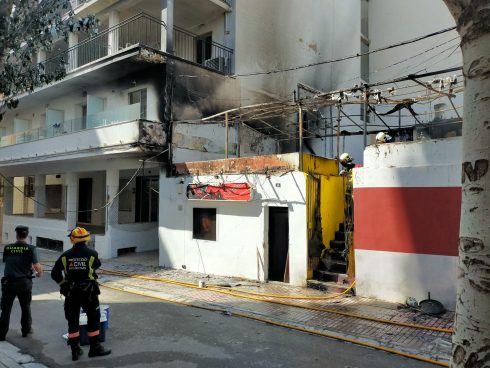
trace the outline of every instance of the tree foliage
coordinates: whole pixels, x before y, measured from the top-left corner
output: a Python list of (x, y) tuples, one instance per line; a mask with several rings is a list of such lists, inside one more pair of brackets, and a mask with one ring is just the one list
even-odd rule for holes
[(93, 16), (76, 19), (69, 0), (0, 0), (0, 121), (6, 109), (15, 108), (18, 104), (17, 95), (32, 92), (35, 88), (64, 78), (66, 74), (65, 64), (67, 60), (66, 55), (58, 55), (55, 66), (48, 69), (45, 62), (37, 63), (36, 58), (38, 51), (50, 51), (54, 42), (60, 39), (67, 41), (70, 32), (86, 32), (92, 34), (97, 32), (98, 20)]

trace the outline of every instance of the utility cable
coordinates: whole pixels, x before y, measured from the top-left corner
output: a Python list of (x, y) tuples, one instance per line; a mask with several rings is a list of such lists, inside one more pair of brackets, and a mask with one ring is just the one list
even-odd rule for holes
[(297, 70), (312, 67), (314, 66), (328, 64), (343, 61), (350, 59), (362, 57), (363, 56), (372, 54), (398, 47), (413, 43), (448, 32), (456, 29), (456, 27), (450, 27), (442, 30), (421, 36), (408, 40), (386, 46), (370, 51), (363, 53), (358, 53), (353, 55), (345, 56), (340, 58), (328, 60), (307, 64), (295, 66), (289, 68), (279, 69), (275, 69), (267, 71), (254, 72), (234, 74), (235, 77), (241, 77), (273, 74), (277, 73)]
[[(102, 206), (97, 208), (85, 210), (73, 210), (65, 211), (65, 213), (78, 213), (95, 212), (103, 210), (112, 205), (115, 200), (124, 190), (135, 178), (140, 170), (144, 167), (144, 163), (168, 151), (168, 149), (166, 149), (147, 159), (141, 160), (143, 161), (139, 168), (135, 171), (131, 178), (130, 178), (126, 184), (119, 192), (115, 194), (113, 198), (107, 202)], [(18, 191), (26, 198), (41, 206), (47, 208), (47, 204), (42, 202), (38, 201), (34, 198), (27, 196), (25, 192), (8, 179), (4, 174), (0, 173), (0, 177), (4, 179), (11, 186)]]

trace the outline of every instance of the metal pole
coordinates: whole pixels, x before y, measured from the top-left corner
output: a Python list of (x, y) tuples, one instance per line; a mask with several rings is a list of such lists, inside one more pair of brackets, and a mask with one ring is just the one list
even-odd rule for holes
[[(340, 132), (341, 112), (341, 105), (337, 105), (337, 145), (336, 149), (337, 153), (336, 158), (337, 156), (337, 164), (339, 172), (340, 172)], [(364, 136), (366, 136), (366, 130), (364, 130)]]
[(240, 157), (241, 153), (240, 154), (241, 146), (241, 124), (242, 126), (241, 118), (240, 118), (237, 125), (237, 157)]
[(303, 153), (303, 119), (302, 110), (301, 106), (298, 107), (298, 111), (299, 117), (298, 115), (299, 129), (299, 167), (301, 171), (303, 167), (302, 163), (303, 159), (302, 155)]
[(228, 112), (226, 112), (225, 115), (225, 151), (225, 159), (229, 158), (228, 157), (229, 138), (228, 129)]
[(364, 133), (363, 134), (363, 139), (364, 147), (368, 146), (367, 145), (367, 129), (368, 109), (368, 99), (367, 88), (365, 88), (364, 91), (364, 100), (365, 98), (364, 107), (364, 114), (363, 121), (364, 119), (363, 129)]

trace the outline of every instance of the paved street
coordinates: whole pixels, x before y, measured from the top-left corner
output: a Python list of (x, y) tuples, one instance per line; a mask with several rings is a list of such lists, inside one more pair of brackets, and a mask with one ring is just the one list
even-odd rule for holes
[(358, 346), (233, 316), (164, 302), (150, 298), (103, 288), (101, 302), (110, 305), (110, 327), (105, 345), (113, 349), (113, 354), (103, 358), (90, 359), (85, 354), (79, 362), (71, 363), (68, 347), (60, 336), (67, 331), (63, 313), (63, 304), (55, 284), (46, 273), (44, 278), (35, 280), (32, 309), (34, 334), (29, 338), (22, 338), (19, 331), (20, 309), (17, 302), (12, 313), (11, 326), (7, 340), (34, 357), (35, 361), (50, 367), (60, 367), (73, 365), (79, 367), (247, 367), (325, 367), (327, 363), (329, 367), (349, 368), (362, 367), (431, 367), (432, 365)]

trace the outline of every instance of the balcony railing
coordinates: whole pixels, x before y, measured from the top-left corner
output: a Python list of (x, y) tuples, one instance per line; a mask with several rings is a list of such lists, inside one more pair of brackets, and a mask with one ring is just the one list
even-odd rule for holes
[(98, 113), (78, 118), (65, 121), (48, 123), (46, 127), (37, 128), (14, 134), (1, 137), (0, 142), (1, 147), (30, 142), (62, 135), (77, 132), (91, 128), (95, 128), (110, 125), (127, 121), (133, 121), (139, 119), (141, 112), (139, 103), (135, 104), (129, 105), (113, 110), (103, 111)]
[(70, 0), (71, 6), (73, 11), (74, 11), (88, 1), (89, 0)]
[[(117, 52), (132, 45), (139, 44), (160, 49), (162, 35), (166, 26), (164, 22), (147, 14), (141, 13), (99, 33), (95, 36), (85, 40), (55, 55), (42, 63), (45, 70), (50, 73), (59, 70), (60, 65), (64, 65), (67, 72)], [(227, 74), (231, 73), (231, 58), (233, 50), (215, 42), (207, 40), (180, 28), (174, 26), (174, 41), (175, 55), (189, 61), (195, 62), (204, 66)], [(209, 58), (202, 57), (206, 55)]]

